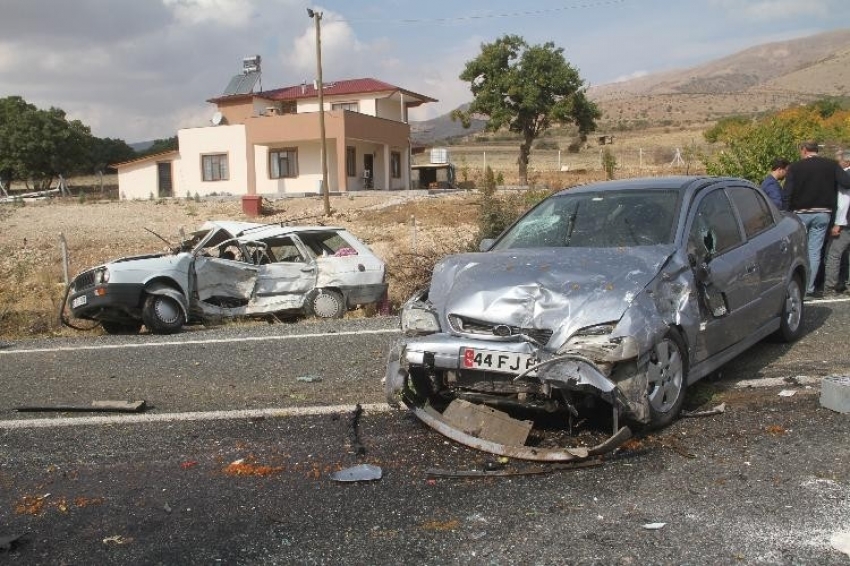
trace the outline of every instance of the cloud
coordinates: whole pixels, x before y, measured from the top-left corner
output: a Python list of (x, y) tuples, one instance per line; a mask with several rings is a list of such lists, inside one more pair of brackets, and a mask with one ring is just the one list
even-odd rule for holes
[(241, 27), (248, 24), (254, 12), (254, 7), (251, 2), (244, 0), (162, 0), (164, 6), (170, 8), (178, 21), (188, 25), (198, 25), (210, 22), (231, 27)]

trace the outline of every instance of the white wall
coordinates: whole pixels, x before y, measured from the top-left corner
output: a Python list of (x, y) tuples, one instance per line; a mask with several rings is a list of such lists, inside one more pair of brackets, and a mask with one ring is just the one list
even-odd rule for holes
[[(256, 184), (257, 194), (272, 195), (290, 193), (312, 193), (319, 194), (319, 184), (322, 178), (320, 152), (321, 142), (315, 141), (296, 144), (298, 155), (298, 178), (274, 179), (269, 178), (269, 151), (273, 149), (265, 146), (255, 146), (255, 158), (254, 163), (256, 174)], [(338, 190), (337, 172), (335, 168), (336, 154), (335, 138), (327, 138), (326, 143), (328, 151), (328, 184), (332, 191)], [(294, 147), (291, 143), (285, 147)]]
[[(220, 125), (222, 126), (184, 129), (177, 132), (180, 152), (182, 158), (180, 167), (175, 169), (175, 177), (179, 178), (180, 192), (175, 192), (175, 196), (181, 196), (187, 191), (192, 195), (207, 196), (213, 193), (239, 195), (247, 194), (247, 160), (245, 152), (246, 140), (245, 126), (241, 125)], [(226, 154), (228, 158), (229, 179), (220, 181), (202, 181), (202, 162), (201, 155)]]
[(172, 193), (175, 197), (180, 196), (181, 185), (179, 177), (180, 165), (180, 156), (176, 156), (166, 159), (141, 161), (137, 163), (119, 167), (118, 172), (119, 198), (133, 200), (146, 200), (152, 198), (158, 198), (159, 187), (158, 172), (158, 162), (171, 162), (172, 174)]

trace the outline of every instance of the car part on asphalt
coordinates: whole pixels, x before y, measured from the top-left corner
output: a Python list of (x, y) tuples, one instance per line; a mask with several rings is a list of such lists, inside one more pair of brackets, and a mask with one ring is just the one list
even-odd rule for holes
[(377, 466), (369, 464), (363, 464), (337, 471), (330, 474), (331, 479), (338, 482), (347, 482), (374, 481), (382, 478), (382, 469)]

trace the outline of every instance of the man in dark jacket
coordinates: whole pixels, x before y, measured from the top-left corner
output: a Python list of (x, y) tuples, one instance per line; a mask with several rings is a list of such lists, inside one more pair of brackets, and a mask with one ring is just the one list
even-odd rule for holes
[(801, 145), (801, 159), (791, 164), (788, 168), (785, 181), (784, 191), (785, 209), (795, 212), (806, 227), (808, 235), (808, 255), (811, 269), (806, 291), (810, 297), (815, 291), (815, 280), (819, 271), (825, 238), (837, 200), (838, 186), (850, 189), (850, 173), (844, 171), (836, 161), (818, 155), (819, 145), (813, 141), (807, 141)]

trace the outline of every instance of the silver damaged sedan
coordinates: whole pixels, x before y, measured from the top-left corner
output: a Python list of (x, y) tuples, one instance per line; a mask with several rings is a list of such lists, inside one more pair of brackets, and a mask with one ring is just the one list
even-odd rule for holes
[(403, 402), (433, 427), (443, 410), (456, 400), (478, 407), (535, 409), (564, 414), (565, 424), (591, 411), (611, 410), (615, 431), (619, 420), (652, 428), (669, 424), (680, 412), (687, 387), (768, 336), (790, 342), (801, 336), (804, 292), (808, 269), (805, 229), (796, 216), (779, 211), (757, 187), (742, 179), (709, 177), (667, 177), (604, 182), (565, 190), (544, 199), (494, 241), (482, 241), (482, 252), (448, 256), (435, 265), (430, 286), (408, 299), (400, 315), (403, 338), (390, 350), (385, 385), (389, 402)]

